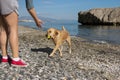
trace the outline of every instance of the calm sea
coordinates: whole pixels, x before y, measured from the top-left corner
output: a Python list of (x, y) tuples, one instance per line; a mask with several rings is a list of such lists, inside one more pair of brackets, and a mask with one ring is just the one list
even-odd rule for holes
[[(76, 22), (78, 21), (63, 21), (59, 22), (52, 22), (44, 23), (43, 25), (43, 29), (45, 32), (48, 28), (53, 27), (57, 29), (62, 29), (62, 25), (63, 26), (69, 31), (72, 36), (79, 36), (79, 37), (87, 39), (89, 41), (101, 43), (109, 43), (116, 44), (120, 44), (120, 26), (85, 26), (81, 25), (78, 23)], [(38, 29), (35, 24), (36, 23), (30, 22), (19, 22), (19, 26), (20, 25), (33, 28)]]

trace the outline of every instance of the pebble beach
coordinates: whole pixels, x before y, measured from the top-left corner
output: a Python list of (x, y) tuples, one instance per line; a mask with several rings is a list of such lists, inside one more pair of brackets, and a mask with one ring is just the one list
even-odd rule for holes
[[(7, 63), (0, 63), (0, 80), (120, 80), (120, 45), (111, 44), (107, 43), (95, 43), (89, 42), (85, 39), (79, 38), (81, 37), (71, 36), (72, 42), (72, 52), (70, 55), (68, 51), (69, 48), (66, 42), (65, 45), (64, 43), (62, 54), (63, 52), (63, 56), (61, 58), (59, 55), (59, 51), (56, 52), (53, 58), (49, 57), (49, 55), (52, 51), (55, 45), (54, 45), (52, 39), (48, 40), (45, 35), (46, 35), (46, 32), (41, 30), (38, 30), (26, 27), (20, 26), (19, 27), (19, 54), (21, 58), (29, 64), (28, 67), (23, 68), (21, 67), (14, 67), (10, 65)], [(8, 52), (10, 56), (12, 55), (11, 52), (10, 47), (8, 47)], [(0, 53), (1, 55), (1, 50)]]

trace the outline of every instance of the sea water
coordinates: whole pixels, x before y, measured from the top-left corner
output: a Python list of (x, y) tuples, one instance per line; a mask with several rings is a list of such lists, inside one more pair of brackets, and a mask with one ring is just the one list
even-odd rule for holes
[[(58, 22), (47, 22), (42, 25), (43, 26), (43, 30), (45, 31), (49, 28), (53, 27), (57, 29), (60, 29), (61, 31), (63, 25), (69, 32), (71, 36), (76, 36), (87, 39), (89, 41), (91, 41), (101, 43), (109, 43), (116, 44), (120, 44), (120, 26), (101, 26), (103, 25), (99, 26), (95, 26), (87, 25), (87, 26), (79, 24), (77, 21), (62, 21)], [(30, 22), (19, 22), (19, 26), (20, 25), (33, 28), (38, 29), (36, 25), (34, 24), (36, 23)]]

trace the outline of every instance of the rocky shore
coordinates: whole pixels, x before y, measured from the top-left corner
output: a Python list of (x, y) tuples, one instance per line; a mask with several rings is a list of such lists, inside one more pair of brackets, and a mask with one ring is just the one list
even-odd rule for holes
[[(120, 80), (120, 45), (116, 45), (105, 43), (106, 44), (96, 43), (91, 43), (86, 40), (79, 37), (71, 36), (72, 38), (72, 52), (70, 55), (68, 52), (68, 47), (66, 43), (64, 44), (63, 53), (63, 57), (61, 57), (59, 56), (59, 52), (56, 52), (56, 55), (52, 58), (48, 57), (48, 56), (53, 49), (54, 47), (52, 40), (48, 40), (45, 36), (46, 33), (41, 30), (37, 30), (29, 28), (23, 27), (19, 27), (19, 49), (20, 57), (28, 63), (29, 63), (29, 66), (25, 68), (19, 68), (11, 66), (10, 65), (6, 63), (6, 64), (1, 63), (0, 66), (0, 80)], [(11, 52), (9, 46), (8, 49), (9, 55), (11, 55)]]
[(78, 14), (78, 22), (82, 23), (80, 24), (89, 25), (120, 25), (120, 13), (119, 15), (120, 11), (120, 7), (116, 8), (101, 8), (91, 9), (87, 11), (80, 11)]

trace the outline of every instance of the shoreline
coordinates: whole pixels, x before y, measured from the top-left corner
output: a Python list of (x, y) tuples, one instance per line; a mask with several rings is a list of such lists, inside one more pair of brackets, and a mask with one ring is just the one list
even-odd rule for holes
[[(93, 43), (98, 43), (105, 44), (103, 43), (107, 44), (118, 45), (120, 45), (120, 44), (119, 40), (115, 40), (117, 39), (114, 40), (110, 39), (109, 41), (110, 36), (109, 35), (108, 39), (104, 38), (100, 39), (98, 36), (99, 39), (97, 39), (93, 37), (91, 37), (93, 38), (84, 36), (80, 37), (82, 36), (78, 34), (71, 34), (71, 36), (79, 37), (86, 40), (87, 41)], [(32, 27), (24, 26), (27, 28), (31, 28), (37, 30), (39, 29), (36, 27)], [(43, 31), (44, 33), (46, 29), (43, 29)], [(84, 26), (84, 25), (83, 24), (83, 26)], [(85, 26), (86, 26), (86, 25), (85, 24)]]
[[(31, 28), (25, 27), (19, 27), (19, 47), (20, 57), (28, 63), (29, 63), (29, 66), (26, 68), (20, 68), (10, 67), (7, 63), (6, 65), (2, 64), (0, 64), (0, 74), (1, 80), (11, 79), (28, 80), (34, 80), (38, 79), (43, 80), (50, 80), (48, 79), (55, 80), (119, 80), (120, 78), (120, 45), (116, 45), (105, 43), (106, 44), (98, 43), (93, 43), (89, 42), (86, 40), (79, 37), (73, 36), (71, 36), (72, 40), (72, 52), (70, 55), (68, 52), (68, 47), (66, 43), (64, 44), (63, 51), (63, 57), (61, 57), (59, 56), (59, 52), (56, 52), (55, 56), (53, 58), (49, 58), (48, 55), (50, 54), (54, 47), (52, 40), (48, 40), (45, 36), (46, 32), (45, 32), (41, 30), (36, 30)], [(10, 52), (10, 48), (9, 51), (7, 52)], [(5, 76), (6, 74), (6, 78)]]

